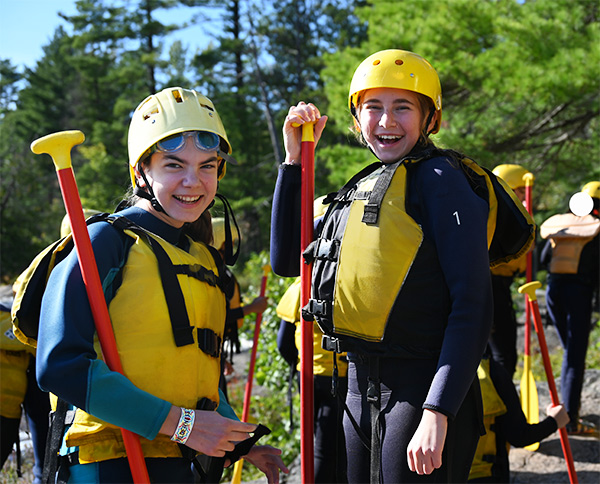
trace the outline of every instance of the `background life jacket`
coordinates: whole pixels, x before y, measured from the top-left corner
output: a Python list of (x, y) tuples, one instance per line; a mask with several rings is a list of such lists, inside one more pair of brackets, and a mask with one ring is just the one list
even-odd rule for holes
[(552, 250), (552, 256), (549, 269), (550, 273), (561, 274), (577, 274), (581, 255), (585, 245), (593, 240), (600, 232), (600, 220), (592, 215), (581, 216), (577, 216), (571, 213), (553, 215), (540, 226), (540, 234), (543, 239), (550, 239)]
[(31, 348), (16, 339), (13, 332), (10, 311), (0, 310), (0, 415), (5, 418), (16, 419), (20, 418), (21, 414), (21, 405), (25, 397), (27, 386), (27, 379), (26, 372), (31, 356)]
[[(299, 277), (290, 285), (280, 300), (276, 310), (277, 314), (281, 319), (296, 324), (295, 339), (296, 347), (300, 352), (301, 346), (300, 303), (301, 281)], [(323, 349), (322, 344), (323, 333), (317, 323), (313, 323), (313, 375), (332, 376), (334, 365), (332, 353)], [(347, 361), (345, 358), (346, 354), (343, 352), (337, 362), (339, 377), (347, 377)], [(301, 371), (300, 362), (297, 365), (297, 370)]]
[[(480, 437), (469, 475), (469, 480), (479, 478), (492, 476), (492, 468), (496, 460), (497, 446), (495, 427), (496, 418), (508, 412), (506, 406), (498, 394), (490, 376), (490, 363), (488, 358), (482, 360), (478, 368), (477, 373), (481, 389), (483, 404), (484, 423), (486, 434)], [(507, 451), (511, 446), (507, 443)]]
[[(492, 267), (524, 255), (533, 243), (535, 228), (534, 222), (512, 191), (503, 181), (471, 160), (456, 153), (431, 147), (424, 150), (418, 158), (406, 158), (392, 164), (374, 163), (355, 175), (342, 189), (327, 198), (331, 204), (318, 231), (318, 238), (305, 250), (304, 257), (307, 262), (314, 262), (311, 299), (303, 311), (307, 319), (314, 318), (325, 333), (353, 342), (379, 343), (383, 341), (389, 321), (389, 316), (418, 253), (432, 250), (425, 247), (421, 228), (406, 211), (407, 171), (410, 165), (440, 156), (453, 159), (463, 171), (475, 193), (486, 201), (489, 207), (487, 230), (490, 263)], [(439, 342), (433, 341), (427, 351), (434, 353), (438, 350)]]

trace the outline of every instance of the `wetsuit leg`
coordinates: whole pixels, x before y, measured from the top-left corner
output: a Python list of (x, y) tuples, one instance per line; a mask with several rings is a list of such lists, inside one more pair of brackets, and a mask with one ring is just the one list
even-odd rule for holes
[(517, 337), (517, 322), (512, 299), (511, 288), (513, 277), (499, 276), (492, 275), (492, 281), (494, 308), (494, 318), (489, 343), (494, 360), (502, 364), (506, 369), (510, 375), (514, 375), (516, 369), (517, 357), (516, 343)]
[[(467, 395), (455, 419), (449, 421), (447, 437), (442, 457), (443, 465), (430, 475), (419, 475), (409, 470), (406, 450), (422, 418), (422, 405), (425, 400), (436, 366), (436, 360), (415, 360), (387, 359), (381, 366), (381, 398), (382, 456), (381, 460), (383, 483), (423, 482), (466, 482), (479, 437), (481, 404), (481, 397), (477, 387), (472, 388)], [(370, 415), (369, 404), (362, 395), (366, 395), (368, 372), (368, 364), (351, 361), (349, 366), (347, 406), (357, 422), (359, 422), (364, 435), (370, 436)], [(347, 445), (348, 473), (348, 482), (359, 483), (369, 482), (370, 454), (350, 422), (348, 417), (344, 415), (344, 427)]]
[[(316, 375), (314, 379), (314, 392), (315, 410), (314, 414), (315, 426), (315, 441), (314, 445), (315, 467), (315, 483), (329, 484), (346, 482), (345, 448), (342, 424), (342, 410), (338, 402), (338, 398), (331, 395), (331, 377)], [(346, 378), (339, 378), (338, 383), (338, 392), (345, 398), (347, 382)]]
[(573, 278), (552, 277), (547, 287), (547, 304), (549, 315), (557, 330), (564, 350), (561, 375), (561, 396), (572, 421), (576, 421), (579, 415), (579, 409), (585, 369), (585, 361), (591, 327), (591, 316), (593, 287), (577, 281)]
[(48, 393), (42, 391), (38, 386), (35, 375), (35, 358), (31, 358), (27, 371), (27, 389), (23, 405), (24, 410), (27, 417), (33, 445), (34, 461), (33, 471), (34, 477), (33, 484), (40, 484), (42, 481), (42, 476), (44, 461), (46, 442), (49, 426), (50, 402)]

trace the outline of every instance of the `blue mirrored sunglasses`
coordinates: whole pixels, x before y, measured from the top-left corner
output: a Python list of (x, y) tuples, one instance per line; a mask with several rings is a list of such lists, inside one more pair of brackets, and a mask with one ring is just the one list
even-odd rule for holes
[(192, 137), (196, 148), (203, 151), (215, 151), (218, 149), (220, 142), (219, 136), (212, 132), (200, 131), (189, 131), (187, 132), (179, 133), (165, 138), (157, 142), (154, 150), (169, 153), (175, 153), (180, 151), (184, 148), (187, 137)]

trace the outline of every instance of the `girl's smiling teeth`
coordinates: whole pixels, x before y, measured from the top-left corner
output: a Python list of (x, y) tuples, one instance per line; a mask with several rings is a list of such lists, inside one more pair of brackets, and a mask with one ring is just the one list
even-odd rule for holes
[(401, 136), (393, 135), (377, 135), (377, 138), (380, 143), (385, 144), (390, 144), (394, 143), (398, 141), (402, 138)]
[(173, 195), (173, 197), (177, 200), (182, 203), (189, 204), (193, 204), (200, 200), (201, 196), (189, 196)]

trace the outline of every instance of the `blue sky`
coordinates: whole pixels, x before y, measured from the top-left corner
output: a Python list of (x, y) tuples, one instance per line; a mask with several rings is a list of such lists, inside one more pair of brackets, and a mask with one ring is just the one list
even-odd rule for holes
[[(34, 67), (36, 61), (40, 60), (43, 54), (42, 47), (49, 43), (56, 28), (60, 25), (68, 29), (68, 24), (57, 15), (59, 11), (69, 15), (76, 13), (75, 0), (0, 0), (0, 10), (3, 24), (0, 28), (0, 58), (11, 60), (12, 64), (20, 68), (24, 66)], [(197, 26), (172, 34), (171, 39), (180, 39), (185, 44), (190, 46), (192, 50), (207, 43), (206, 37)], [(168, 15), (162, 14), (159, 20), (175, 23), (175, 11)], [(192, 9), (185, 9), (184, 19), (190, 19)]]

